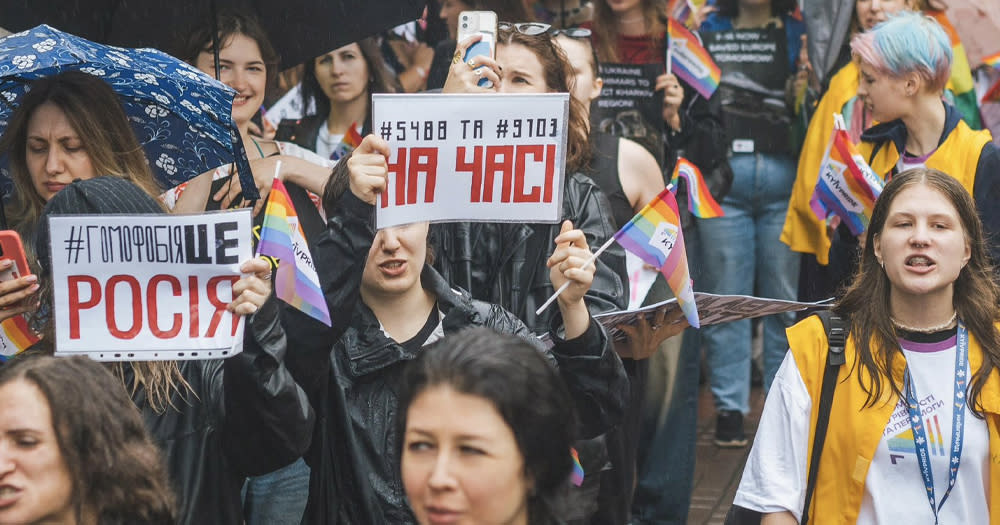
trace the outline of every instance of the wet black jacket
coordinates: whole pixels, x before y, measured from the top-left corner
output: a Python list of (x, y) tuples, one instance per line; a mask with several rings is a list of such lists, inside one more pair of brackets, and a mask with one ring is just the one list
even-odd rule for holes
[[(324, 340), (308, 332), (308, 328), (319, 328), (314, 322), (292, 332), (296, 350), (290, 365), (299, 381), (309, 393), (318, 415), (314, 441), (306, 458), (312, 469), (305, 523), (415, 523), (406, 501), (399, 472), (400, 438), (396, 430), (397, 389), (403, 366), (417, 355), (386, 336), (373, 312), (359, 300), (360, 277), (374, 234), (372, 227), (373, 208), (346, 191), (337, 210), (328, 210), (329, 228), (316, 245), (316, 260), (339, 262), (317, 266), (334, 325), (327, 335), (341, 335), (332, 349), (314, 343)], [(592, 435), (603, 431), (620, 419), (629, 387), (621, 362), (610, 346), (607, 333), (594, 321), (584, 335), (568, 342), (555, 336), (555, 345), (549, 356), (560, 370), (575, 401), (584, 434)], [(486, 326), (505, 333), (512, 333), (536, 340), (521, 321), (501, 307), (474, 300), (465, 292), (451, 288), (433, 268), (426, 265), (421, 276), (422, 287), (436, 295), (444, 335), (471, 326)]]
[[(555, 292), (549, 279), (546, 261), (555, 248), (554, 241), (560, 230), (560, 224), (518, 223), (450, 223), (432, 226), (431, 240), (436, 256), (435, 267), (449, 283), (467, 290), (477, 299), (500, 305), (514, 314), (537, 334), (546, 333), (552, 317), (559, 311), (554, 303), (539, 316), (534, 311)], [(591, 250), (596, 250), (616, 232), (610, 207), (605, 196), (591, 178), (579, 173), (568, 175), (564, 186), (563, 216), (584, 232)], [(585, 300), (592, 314), (625, 309), (627, 305), (627, 274), (624, 252), (616, 242), (598, 258), (593, 282)]]
[[(171, 398), (174, 407), (159, 415), (147, 403), (145, 391), (140, 389), (131, 396), (140, 409), (147, 429), (163, 451), (178, 502), (178, 524), (241, 524), (243, 520), (241, 490), (245, 477), (270, 472), (293, 462), (308, 450), (313, 431), (314, 415), (304, 391), (299, 387), (283, 364), (286, 352), (285, 333), (279, 321), (277, 300), (272, 296), (255, 315), (247, 318), (243, 352), (225, 360), (179, 361), (180, 371), (195, 395), (174, 394)], [(133, 369), (125, 365), (126, 384), (132, 384)]]

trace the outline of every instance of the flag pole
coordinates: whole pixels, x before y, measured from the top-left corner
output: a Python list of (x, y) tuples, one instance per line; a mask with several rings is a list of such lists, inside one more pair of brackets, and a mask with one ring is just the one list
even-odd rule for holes
[[(568, 288), (572, 281), (573, 280), (567, 280), (561, 287), (536, 310), (536, 315), (540, 315), (553, 302), (557, 299), (560, 294)], [(595, 262), (597, 258), (615, 242), (615, 238), (613, 235), (608, 241), (597, 250), (579, 269), (585, 269)]]

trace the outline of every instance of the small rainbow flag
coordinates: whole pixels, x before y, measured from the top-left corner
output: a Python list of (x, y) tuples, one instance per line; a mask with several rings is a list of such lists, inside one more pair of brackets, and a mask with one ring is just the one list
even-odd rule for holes
[(576, 449), (571, 447), (571, 454), (573, 461), (573, 469), (571, 473), (571, 481), (573, 485), (578, 487), (581, 486), (584, 480), (584, 471), (577, 452)]
[(25, 350), (38, 342), (40, 338), (28, 325), (23, 315), (18, 315), (13, 317), (6, 319), (0, 323), (0, 363)]
[(855, 148), (849, 137), (841, 115), (836, 115), (833, 136), (821, 164), (819, 176), (810, 204), (814, 212), (822, 221), (835, 214), (849, 227), (853, 235), (860, 235), (868, 226), (875, 202), (883, 189), (884, 183), (879, 176), (875, 174)]
[(690, 325), (696, 328), (700, 327), (699, 317), (695, 303), (679, 216), (677, 203), (672, 191), (672, 187), (668, 186), (614, 235), (615, 240), (622, 246), (636, 255), (646, 263), (656, 267), (665, 277)]
[(275, 177), (267, 203), (258, 245), (258, 253), (280, 259), (275, 278), (275, 290), (278, 297), (311, 317), (329, 326), (331, 322), (327, 306), (312, 259), (293, 204), (282, 181)]
[(995, 69), (1000, 70), (1000, 52), (990, 56), (988, 56), (982, 59), (984, 64)]
[(691, 86), (707, 99), (711, 97), (718, 87), (721, 77), (721, 70), (702, 45), (698, 36), (690, 31), (681, 23), (674, 19), (669, 19), (668, 24), (669, 45), (667, 47), (667, 61), (672, 72)]
[(693, 163), (682, 157), (678, 157), (670, 183), (676, 190), (680, 177), (687, 181), (688, 209), (695, 216), (701, 218), (711, 218), (724, 216), (724, 212), (708, 190), (707, 185), (699, 169)]
[(359, 132), (357, 126), (357, 122), (353, 122), (343, 137), (340, 143), (336, 146), (331, 154), (330, 159), (336, 161), (350, 153), (362, 142), (362, 137)]

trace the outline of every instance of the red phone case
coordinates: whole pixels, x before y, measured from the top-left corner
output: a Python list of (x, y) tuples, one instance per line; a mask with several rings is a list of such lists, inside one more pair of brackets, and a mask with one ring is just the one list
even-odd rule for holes
[(0, 281), (12, 280), (30, 274), (30, 270), (26, 258), (24, 249), (20, 237), (16, 231), (10, 230), (0, 230), (0, 260), (12, 259), (15, 265), (8, 269), (0, 272)]

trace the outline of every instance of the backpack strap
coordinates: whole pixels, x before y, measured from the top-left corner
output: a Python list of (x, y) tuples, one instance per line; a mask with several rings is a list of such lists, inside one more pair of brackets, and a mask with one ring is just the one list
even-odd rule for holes
[(840, 366), (845, 364), (846, 359), (844, 353), (847, 337), (844, 320), (829, 310), (824, 310), (816, 314), (822, 322), (827, 336), (829, 349), (822, 383), (818, 414), (813, 445), (811, 452), (804, 506), (802, 514), (801, 524), (806, 525), (808, 521), (810, 504), (816, 483), (818, 469), (828, 427), (834, 392)]

